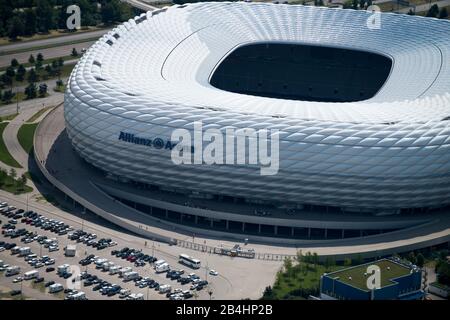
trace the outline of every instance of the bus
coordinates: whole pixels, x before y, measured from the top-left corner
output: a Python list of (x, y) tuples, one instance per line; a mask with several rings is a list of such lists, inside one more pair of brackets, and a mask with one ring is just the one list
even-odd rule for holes
[(191, 257), (185, 254), (180, 254), (179, 259), (179, 263), (183, 264), (195, 269), (199, 269), (201, 264), (201, 261), (197, 259)]

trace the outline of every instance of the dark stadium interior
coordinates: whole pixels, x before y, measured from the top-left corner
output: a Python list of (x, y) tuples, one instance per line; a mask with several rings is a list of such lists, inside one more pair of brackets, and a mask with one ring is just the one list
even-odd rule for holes
[(240, 46), (228, 55), (218, 66), (211, 77), (210, 82), (214, 87), (227, 91), (251, 95), (294, 100), (330, 102), (349, 102), (366, 100), (374, 96), (380, 89), (388, 78), (392, 65), (391, 59), (385, 56), (370, 52), (330, 47), (299, 44), (275, 43), (259, 43)]

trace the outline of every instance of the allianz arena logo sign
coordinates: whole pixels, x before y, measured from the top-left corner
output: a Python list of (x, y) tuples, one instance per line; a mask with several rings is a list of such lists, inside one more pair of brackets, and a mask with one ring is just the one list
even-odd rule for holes
[(121, 131), (118, 138), (121, 141), (154, 148), (162, 151), (166, 150), (171, 152), (171, 160), (176, 165), (245, 165), (259, 168), (260, 175), (274, 175), (278, 173), (279, 167), (279, 134), (278, 130), (261, 129), (257, 130), (253, 128), (228, 128), (221, 130), (214, 128), (203, 130), (203, 126), (201, 122), (194, 122), (194, 130), (180, 129), (176, 129), (172, 132), (170, 140), (158, 137), (152, 139), (141, 137), (133, 133)]
[(152, 140), (153, 139), (139, 137), (134, 134), (121, 131), (119, 135), (119, 140), (127, 142), (146, 146), (153, 147), (156, 149), (167, 149), (172, 150), (176, 143), (171, 141), (166, 141), (161, 138), (156, 138)]

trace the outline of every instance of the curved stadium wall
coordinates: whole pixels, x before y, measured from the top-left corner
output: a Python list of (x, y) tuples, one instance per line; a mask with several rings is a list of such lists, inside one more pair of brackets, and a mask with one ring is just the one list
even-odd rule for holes
[[(82, 57), (71, 75), (65, 97), (65, 116), (67, 132), (76, 151), (88, 162), (105, 171), (131, 180), (187, 192), (196, 192), (277, 203), (306, 204), (379, 211), (390, 209), (442, 207), (450, 204), (450, 22), (435, 19), (382, 13), (380, 29), (367, 29), (368, 12), (303, 6), (237, 2), (233, 3), (204, 3), (175, 6), (144, 14), (117, 27), (98, 40)], [(280, 138), (280, 164), (278, 175), (261, 176), (258, 167), (247, 165), (174, 165), (170, 157), (170, 151), (127, 142), (119, 138), (121, 131), (143, 138), (169, 140), (174, 129), (181, 128), (192, 130), (194, 121), (201, 121), (204, 128), (233, 128), (278, 129)], [(285, 45), (267, 55), (282, 53), (285, 48), (307, 52), (320, 62), (295, 61), (296, 54), (290, 54), (294, 64), (311, 65), (311, 76), (283, 78), (281, 72), (271, 79), (280, 80), (280, 87), (289, 90), (296, 84), (305, 91), (296, 95), (296, 90), (276, 96), (281, 91), (265, 84), (269, 72), (262, 77), (262, 86), (251, 84), (258, 76), (249, 64), (244, 74), (236, 67), (232, 73), (223, 67), (240, 47), (260, 44), (273, 48), (276, 43)], [(332, 66), (334, 57), (353, 53), (384, 57), (383, 72), (375, 86), (369, 83), (361, 88), (344, 87), (350, 76), (338, 69), (349, 65), (344, 58), (330, 74), (333, 80), (328, 86), (320, 79), (312, 79), (323, 61)], [(250, 80), (244, 87), (232, 88), (233, 81), (246, 75)], [(361, 68), (372, 79), (375, 65), (365, 64), (351, 68)], [(321, 56), (320, 48), (330, 48), (338, 52), (331, 56)], [(244, 65), (252, 55), (240, 55)], [(283, 55), (279, 54), (277, 59), (286, 67)]]

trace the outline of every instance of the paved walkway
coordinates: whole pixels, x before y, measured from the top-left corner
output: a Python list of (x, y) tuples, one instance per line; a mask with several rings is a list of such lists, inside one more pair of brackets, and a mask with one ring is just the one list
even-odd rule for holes
[[(37, 112), (45, 107), (45, 105), (37, 104), (33, 107), (27, 108), (21, 112), (12, 120), (8, 124), (3, 132), (3, 139), (5, 144), (7, 148), (11, 154), (15, 159), (23, 168), (21, 169), (17, 169), (19, 174), (20, 175), (28, 170), (28, 161), (29, 157), (27, 152), (21, 146), (17, 135), (20, 128), (29, 119)], [(32, 123), (37, 123), (39, 119), (38, 119)]]

